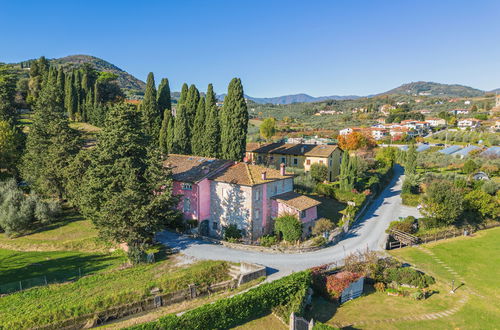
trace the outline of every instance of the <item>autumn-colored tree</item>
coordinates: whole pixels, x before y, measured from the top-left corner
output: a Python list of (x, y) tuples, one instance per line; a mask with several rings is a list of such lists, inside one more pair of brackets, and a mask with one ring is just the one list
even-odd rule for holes
[(362, 133), (358, 132), (352, 132), (346, 135), (339, 135), (337, 138), (339, 146), (344, 150), (372, 149), (377, 145), (376, 141), (372, 137)]

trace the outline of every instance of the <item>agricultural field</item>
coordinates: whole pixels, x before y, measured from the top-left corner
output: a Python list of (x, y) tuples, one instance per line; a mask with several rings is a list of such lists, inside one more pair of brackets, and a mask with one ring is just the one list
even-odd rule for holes
[[(389, 253), (402, 261), (410, 263), (417, 268), (436, 278), (436, 283), (429, 288), (435, 292), (428, 299), (418, 301), (408, 297), (396, 297), (368, 288), (363, 296), (339, 306), (319, 297), (314, 298), (313, 307), (308, 316), (332, 326), (352, 326), (358, 329), (420, 329), (424, 328), (443, 329), (492, 329), (500, 327), (500, 291), (496, 274), (500, 273), (500, 244), (499, 240), (500, 228), (496, 228), (478, 232), (472, 237), (462, 237), (416, 247), (393, 250)], [(450, 292), (453, 279), (455, 293)]]
[(111, 270), (94, 275), (82, 277), (76, 281), (33, 288), (28, 290), (11, 294), (0, 298), (0, 328), (12, 329), (29, 328), (57, 323), (70, 318), (105, 310), (109, 308), (141, 300), (149, 296), (151, 288), (157, 287), (166, 293), (186, 288), (190, 284), (207, 284), (220, 282), (229, 278), (227, 263), (216, 261), (204, 261), (185, 266), (177, 266), (172, 258), (152, 264), (141, 265), (130, 268)]

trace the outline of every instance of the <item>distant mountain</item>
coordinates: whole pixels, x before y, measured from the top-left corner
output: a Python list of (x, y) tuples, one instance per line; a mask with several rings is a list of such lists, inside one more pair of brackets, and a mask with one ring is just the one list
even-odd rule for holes
[(428, 82), (421, 81), (417, 82), (413, 82), (405, 84), (378, 95), (386, 95), (390, 94), (405, 95), (439, 96), (458, 97), (471, 97), (482, 96), (485, 92), (481, 90), (466, 86), (455, 84), (443, 84), (432, 82)]
[(500, 95), (500, 88), (496, 88), (498, 89), (491, 90), (490, 93), (499, 93)]
[[(297, 94), (266, 98), (261, 98), (253, 97), (246, 95), (244, 97), (256, 103), (261, 104), (268, 104), (266, 103), (275, 104), (282, 104), (305, 103), (309, 103), (322, 101), (327, 100), (338, 100), (355, 99), (360, 97), (352, 95), (346, 96), (337, 96), (339, 95), (328, 96), (314, 97), (307, 94)], [(221, 94), (217, 96), (219, 100), (223, 100), (226, 94)]]
[(96, 70), (101, 71), (105, 71), (114, 73), (118, 76), (117, 80), (118, 84), (122, 89), (129, 90), (133, 90), (144, 91), (146, 84), (132, 75), (112, 64), (102, 59), (93, 56), (85, 55), (71, 55), (61, 58), (55, 59), (51, 59), (50, 62), (61, 65), (65, 67), (77, 67), (82, 65), (85, 63), (90, 63)]

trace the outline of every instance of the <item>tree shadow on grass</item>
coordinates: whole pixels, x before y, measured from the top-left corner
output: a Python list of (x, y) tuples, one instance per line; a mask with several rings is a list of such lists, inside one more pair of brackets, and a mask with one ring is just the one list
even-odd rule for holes
[[(0, 259), (1, 264), (6, 268), (5, 265), (10, 264), (9, 268), (1, 271), (0, 276), (0, 284), (11, 282), (24, 280), (36, 277), (46, 277), (47, 282), (58, 282), (74, 280), (81, 276), (91, 274), (110, 267), (117, 264), (117, 257), (112, 255), (94, 254), (89, 255), (81, 254), (69, 255), (65, 252), (61, 253), (47, 252), (32, 252), (32, 257), (26, 259), (23, 251), (4, 258)], [(56, 257), (61, 254), (66, 254), (65, 256)], [(40, 255), (33, 255), (35, 253)]]

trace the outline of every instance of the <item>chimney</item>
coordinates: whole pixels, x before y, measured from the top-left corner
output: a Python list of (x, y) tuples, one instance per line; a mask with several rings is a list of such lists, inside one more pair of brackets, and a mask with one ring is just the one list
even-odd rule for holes
[(208, 174), (209, 172), (209, 171), (208, 167), (204, 166), (202, 168), (203, 174)]
[(281, 163), (280, 166), (280, 174), (281, 176), (285, 176), (286, 171), (285, 168), (286, 168), (284, 163)]
[(304, 154), (305, 149), (304, 146), (301, 146), (301, 150), (300, 148), (301, 152), (301, 154)]
[(266, 180), (267, 179), (266, 172), (267, 171), (263, 171), (261, 174), (261, 178), (262, 180)]

